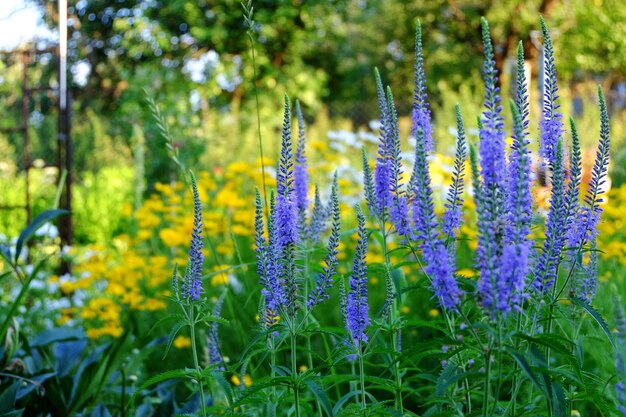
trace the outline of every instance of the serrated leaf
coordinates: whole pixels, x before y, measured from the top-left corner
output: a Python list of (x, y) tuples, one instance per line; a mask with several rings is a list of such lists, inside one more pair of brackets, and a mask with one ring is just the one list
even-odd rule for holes
[(542, 393), (546, 394), (545, 389), (539, 381), (525, 357), (519, 352), (511, 350), (507, 351), (519, 365), (530, 380)]
[(149, 334), (153, 331), (160, 325), (166, 322), (172, 321), (175, 320), (181, 321), (185, 319), (185, 317), (181, 314), (175, 314), (171, 313), (173, 314), (168, 314), (167, 316), (163, 317), (156, 322), (147, 333)]
[(221, 317), (215, 316), (211, 314), (207, 314), (207, 315), (203, 317), (203, 320), (210, 323), (210, 322), (214, 322), (225, 325), (229, 325), (230, 323), (229, 321)]
[(328, 397), (325, 391), (316, 383), (312, 379), (308, 379), (304, 381), (318, 401), (320, 405), (328, 416), (333, 417), (334, 415), (333, 410)]
[(232, 405), (234, 397), (233, 391), (231, 386), (228, 382), (224, 377), (222, 373), (220, 372), (212, 371), (214, 372), (211, 372), (212, 377), (216, 380), (221, 387), (228, 399), (228, 404)]
[(173, 379), (183, 378), (187, 377), (194, 378), (198, 376), (196, 370), (186, 369), (176, 369), (163, 372), (148, 379), (141, 384), (134, 393), (130, 399), (128, 404), (132, 404), (135, 398), (139, 395), (141, 391), (154, 385), (161, 382)]
[(581, 298), (573, 297), (575, 298), (571, 298), (572, 302), (578, 306), (586, 310), (599, 325), (604, 332), (614, 349), (615, 347), (615, 342), (612, 334), (605, 321), (598, 311), (594, 308), (585, 300)]
[(178, 321), (171, 330), (168, 336), (168, 339), (165, 351), (163, 356), (163, 360), (166, 357), (178, 332), (184, 327), (188, 325), (189, 324), (185, 321)]

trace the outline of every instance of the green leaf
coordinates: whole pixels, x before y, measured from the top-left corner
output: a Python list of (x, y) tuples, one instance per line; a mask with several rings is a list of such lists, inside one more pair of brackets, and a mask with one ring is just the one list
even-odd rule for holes
[(539, 381), (528, 362), (521, 352), (516, 351), (512, 350), (507, 351), (520, 366), (530, 380), (545, 396), (546, 394), (545, 390), (543, 386)]
[(191, 369), (176, 369), (163, 372), (148, 379), (141, 384), (130, 399), (128, 405), (132, 404), (135, 398), (139, 395), (141, 391), (154, 385), (160, 382), (172, 379), (185, 378), (195, 378), (198, 376), (196, 371)]
[(571, 298), (572, 302), (578, 306), (586, 310), (591, 316), (600, 326), (604, 332), (614, 349), (615, 347), (615, 342), (612, 334), (607, 324), (603, 318), (598, 311), (594, 308), (585, 300), (581, 298), (575, 297)]
[(17, 263), (23, 247), (37, 230), (41, 227), (47, 222), (52, 220), (58, 217), (70, 213), (66, 210), (62, 209), (54, 209), (52, 210), (47, 210), (40, 214), (23, 230), (18, 238), (16, 245), (14, 260)]
[(54, 328), (45, 330), (34, 337), (30, 344), (31, 347), (45, 346), (55, 342), (80, 339), (85, 339), (86, 336), (82, 328), (75, 328), (61, 327), (59, 328)]
[(215, 316), (211, 314), (207, 314), (207, 315), (203, 317), (203, 320), (210, 323), (210, 322), (214, 322), (225, 325), (229, 325), (230, 323), (229, 321), (221, 317)]
[(12, 271), (7, 271), (3, 273), (0, 273), (0, 280), (1, 280), (11, 275), (12, 273)]
[(20, 384), (18, 381), (12, 384), (1, 393), (0, 394), (0, 415), (8, 413), (14, 411), (14, 407), (16, 399), (17, 391)]
[(153, 331), (160, 325), (166, 322), (176, 320), (180, 321), (185, 319), (185, 317), (181, 314), (174, 314), (172, 313), (158, 320), (151, 328), (148, 332), (149, 335), (152, 331)]
[(229, 405), (233, 405), (234, 396), (231, 385), (229, 383), (224, 377), (222, 373), (217, 371), (211, 371), (211, 375), (218, 383), (221, 387), (228, 400)]
[(331, 417), (334, 416), (332, 407), (330, 403), (329, 399), (325, 391), (316, 383), (312, 379), (307, 379), (305, 382), (306, 384), (317, 399), (319, 403), (324, 410), (327, 415)]
[(163, 360), (166, 357), (176, 336), (181, 329), (189, 324), (188, 322), (184, 321), (178, 321), (171, 330), (168, 336), (168, 339), (165, 351), (163, 356)]

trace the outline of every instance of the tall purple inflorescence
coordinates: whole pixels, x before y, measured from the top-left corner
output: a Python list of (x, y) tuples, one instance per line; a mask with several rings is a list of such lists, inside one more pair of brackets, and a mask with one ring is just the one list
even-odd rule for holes
[(462, 213), (464, 185), (464, 174), (465, 164), (467, 157), (467, 144), (462, 116), (459, 104), (455, 106), (457, 126), (457, 137), (455, 158), (452, 176), (452, 183), (448, 192), (442, 224), (442, 231), (448, 241), (453, 240), (456, 236), (456, 230), (461, 226), (462, 218)]
[(400, 236), (407, 236), (410, 232), (410, 226), (408, 212), (408, 202), (406, 192), (401, 188), (401, 184), (403, 174), (402, 170), (398, 120), (396, 109), (391, 88), (387, 88), (388, 123), (389, 129), (388, 152), (387, 158), (391, 167), (391, 188), (393, 199), (389, 214), (392, 223)]
[(552, 43), (548, 29), (542, 17), (540, 17), (541, 27), (544, 40), (543, 67), (544, 72), (543, 105), (542, 118), (540, 122), (541, 137), (540, 148), (540, 154), (547, 160), (549, 164), (554, 164), (556, 159), (556, 149), (557, 143), (563, 135), (563, 127), (562, 116), (558, 111), (559, 105), (557, 104), (558, 94), (557, 76), (554, 58), (554, 52)]
[(485, 59), (483, 70), (485, 86), (485, 110), (481, 121), (479, 150), (482, 181), (480, 188), (480, 197), (477, 201), (478, 217), (478, 234), (477, 265), (480, 272), (480, 278), (478, 284), (478, 296), (483, 307), (493, 315), (500, 309), (498, 302), (498, 284), (500, 280), (500, 263), (503, 228), (502, 218), (505, 199), (506, 186), (505, 177), (506, 170), (505, 151), (505, 136), (500, 96), (497, 81), (498, 77), (494, 59), (494, 54), (487, 21), (483, 18), (481, 22)]
[[(209, 364), (215, 365), (216, 369), (223, 371), (224, 369), (222, 356), (219, 347), (219, 324), (216, 320), (209, 324), (208, 341)], [(215, 303), (212, 314), (215, 317), (221, 317), (221, 311), (226, 293), (223, 293)]]
[(309, 178), (306, 154), (306, 141), (304, 121), (299, 101), (295, 101), (295, 109), (298, 125), (298, 139), (295, 156), (294, 173), (294, 182), (295, 204), (298, 217), (298, 232), (304, 234), (306, 216), (306, 212), (309, 203), (308, 198), (308, 186)]
[(353, 264), (353, 270), (349, 282), (349, 291), (343, 296), (344, 300), (344, 304), (342, 308), (346, 328), (355, 346), (359, 348), (369, 340), (365, 332), (370, 323), (369, 313), (367, 283), (367, 268), (366, 259), (368, 243), (367, 231), (365, 225), (365, 218), (360, 207), (357, 204), (358, 237)]
[(434, 209), (428, 164), (423, 131), (418, 128), (416, 140), (415, 162), (413, 171), (414, 185), (413, 193), (414, 197), (412, 209), (414, 228), (413, 235), (420, 243), (424, 260), (426, 264), (424, 269), (431, 279), (433, 290), (441, 306), (450, 310), (455, 310), (462, 294), (454, 275), (454, 262), (443, 242), (439, 239), (437, 229), (437, 221)]
[(190, 172), (194, 204), (194, 218), (191, 242), (189, 253), (189, 262), (187, 266), (183, 280), (182, 291), (182, 298), (191, 301), (195, 301), (199, 300), (202, 293), (202, 270), (204, 258), (202, 251), (204, 246), (202, 232), (203, 227), (202, 214), (202, 205), (200, 199), (195, 176)]
[(255, 240), (256, 248), (257, 268), (260, 278), (260, 282), (263, 287), (262, 292), (265, 301), (266, 307), (270, 312), (270, 317), (278, 312), (279, 307), (283, 305), (285, 301), (283, 282), (280, 276), (279, 254), (276, 246), (276, 230), (274, 218), (275, 214), (274, 197), (271, 197), (272, 205), (270, 212), (270, 218), (268, 222), (268, 238), (266, 241), (263, 218), (263, 211), (260, 193), (257, 188), (255, 200)]
[[(572, 138), (572, 145), (569, 158), (570, 162), (570, 177), (567, 188), (566, 202), (567, 218), (567, 230), (569, 231), (567, 235), (568, 242), (567, 246), (571, 249), (575, 249), (578, 244), (577, 229), (577, 220), (579, 219), (581, 207), (580, 202), (580, 191), (582, 179), (582, 158), (579, 138), (576, 126), (573, 118), (570, 118), (570, 127)], [(574, 250), (570, 250), (570, 262), (575, 262), (575, 255)]]
[(328, 213), (327, 207), (322, 204), (318, 188), (316, 184), (315, 189), (315, 193), (313, 209), (308, 227), (306, 229), (306, 238), (310, 240), (311, 242), (316, 243), (320, 240), (321, 235), (325, 230), (325, 223)]
[(603, 201), (602, 194), (605, 193), (605, 184), (607, 180), (609, 158), (610, 142), (610, 131), (609, 118), (605, 100), (600, 86), (598, 92), (601, 119), (600, 136), (600, 140), (596, 155), (591, 178), (585, 199), (585, 204), (580, 209), (578, 217), (575, 221), (568, 237), (568, 241), (571, 246), (576, 249), (581, 248), (597, 235), (597, 227), (602, 209), (600, 205)]
[[(529, 272), (529, 257), (532, 244), (528, 237), (530, 230), (532, 215), (532, 202), (530, 184), (530, 175), (531, 163), (528, 151), (528, 143), (524, 129), (524, 124), (516, 103), (511, 102), (511, 107), (514, 123), (514, 134), (509, 159), (509, 179), (508, 198), (506, 204), (506, 210), (503, 248), (502, 252), (501, 277), (498, 283), (498, 310), (506, 314), (514, 308), (520, 308), (526, 283), (526, 278)], [(525, 82), (522, 78), (517, 82)]]
[(295, 244), (297, 241), (297, 211), (294, 193), (293, 152), (291, 134), (291, 119), (290, 102), (289, 97), (285, 94), (284, 114), (281, 143), (281, 151), (277, 175), (276, 223), (278, 244), (281, 249), (288, 244)]
[(433, 147), (431, 117), (429, 108), (426, 84), (426, 79), (424, 65), (421, 23), (418, 21), (416, 27), (415, 50), (414, 75), (414, 84), (412, 118), (411, 134), (416, 138), (418, 129), (423, 130), (425, 145), (425, 150), (430, 151)]
[(565, 185), (562, 143), (559, 139), (557, 144), (556, 153), (556, 158), (553, 165), (550, 167), (552, 171), (552, 187), (548, 217), (546, 221), (546, 225), (545, 238), (539, 259), (535, 267), (533, 282), (534, 289), (543, 294), (550, 289), (554, 283), (557, 277), (558, 266), (561, 259), (561, 254), (565, 241), (564, 229), (566, 225), (567, 215), (567, 210), (565, 196)]
[(315, 287), (310, 291), (307, 303), (308, 308), (312, 308), (319, 303), (329, 298), (328, 291), (332, 286), (334, 277), (338, 263), (337, 257), (338, 253), (338, 248), (340, 237), (340, 217), (338, 191), (337, 176), (335, 172), (331, 194), (331, 207), (332, 219), (331, 232), (328, 243), (327, 251), (325, 259), (325, 265), (322, 271), (318, 276)]
[(379, 72), (375, 68), (375, 77), (377, 89), (380, 117), (380, 121), (378, 155), (374, 175), (374, 186), (375, 200), (376, 205), (373, 210), (379, 219), (386, 220), (388, 211), (392, 205), (393, 199), (392, 191), (393, 173), (393, 168), (390, 155), (393, 144), (390, 142), (393, 135), (393, 127), (389, 125), (389, 109), (387, 99), (383, 87)]

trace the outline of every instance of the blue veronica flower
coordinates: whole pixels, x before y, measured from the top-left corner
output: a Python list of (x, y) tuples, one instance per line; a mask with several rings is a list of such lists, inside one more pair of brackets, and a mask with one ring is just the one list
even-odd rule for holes
[(373, 210), (382, 221), (386, 220), (388, 210), (392, 205), (393, 197), (392, 193), (393, 181), (393, 162), (391, 156), (393, 145), (392, 140), (394, 127), (390, 125), (388, 102), (382, 84), (379, 72), (375, 68), (375, 75), (378, 98), (380, 117), (380, 121), (378, 155), (376, 165), (374, 172), (374, 186), (376, 207)]
[(436, 229), (437, 223), (432, 196), (432, 191), (430, 181), (430, 177), (423, 133), (422, 129), (417, 129), (415, 157), (412, 176), (414, 178), (412, 194), (413, 194), (412, 208), (413, 224), (413, 237), (419, 241), (427, 241), (436, 238), (437, 234)]
[(574, 226), (571, 230), (568, 240), (575, 248), (582, 247), (597, 235), (597, 225), (599, 221), (602, 210), (600, 205), (603, 201), (602, 195), (605, 191), (604, 185), (607, 180), (610, 145), (610, 131), (609, 118), (605, 100), (600, 86), (598, 90), (601, 120), (600, 140), (592, 172), (592, 176), (589, 185), (585, 199), (585, 204), (580, 210)]
[(503, 230), (503, 216), (506, 188), (505, 175), (506, 171), (505, 150), (505, 136), (500, 96), (497, 84), (497, 71), (495, 65), (494, 55), (487, 21), (483, 18), (481, 22), (485, 59), (483, 70), (485, 85), (485, 109), (480, 125), (480, 135), (479, 151), (482, 182), (480, 184), (480, 196), (477, 200), (478, 224), (478, 232), (477, 265), (480, 271), (480, 276), (478, 284), (478, 294), (480, 302), (486, 310), (493, 314), (500, 308), (497, 304), (499, 279), (501, 265), (500, 261)]
[(414, 75), (414, 87), (413, 96), (414, 100), (411, 120), (412, 124), (411, 133), (416, 138), (418, 129), (422, 130), (424, 135), (425, 147), (426, 151), (431, 151), (433, 147), (432, 133), (431, 116), (429, 107), (424, 66), (421, 23), (418, 21), (416, 25), (415, 50)]
[(274, 195), (271, 196), (271, 200), (270, 218), (268, 222), (268, 239), (266, 240), (264, 234), (263, 212), (261, 198), (259, 190), (257, 188), (255, 199), (255, 236), (257, 267), (262, 287), (262, 293), (267, 309), (272, 312), (276, 312), (285, 302), (284, 288), (283, 281), (280, 276), (279, 252), (277, 248), (277, 242), (275, 222), (274, 218), (276, 210), (274, 203)]
[(565, 197), (564, 174), (562, 143), (559, 139), (557, 145), (555, 162), (551, 165), (552, 173), (552, 187), (548, 217), (546, 221), (546, 229), (544, 242), (539, 259), (535, 267), (533, 282), (533, 286), (537, 291), (545, 293), (551, 288), (557, 277), (558, 266), (561, 259), (561, 254), (565, 241), (565, 236), (564, 232), (567, 219), (567, 210)]
[(597, 287), (598, 259), (598, 252), (596, 240), (594, 237), (590, 243), (589, 260), (587, 265), (584, 269), (582, 278), (580, 281), (580, 285), (574, 289), (576, 296), (583, 298), (591, 303), (596, 293)]
[(577, 249), (578, 241), (577, 221), (579, 218), (581, 209), (579, 200), (580, 198), (580, 190), (582, 179), (582, 158), (579, 138), (576, 126), (574, 120), (570, 116), (570, 128), (572, 136), (572, 146), (570, 150), (570, 177), (567, 188), (566, 202), (567, 212), (567, 230), (569, 231), (567, 235), (568, 246), (570, 249), (570, 262), (574, 263), (575, 254), (573, 250)]
[(431, 278), (434, 295), (437, 297), (440, 306), (449, 310), (455, 311), (459, 303), (462, 293), (458, 286), (454, 273), (455, 273), (454, 266), (455, 264), (451, 258), (450, 253), (441, 240), (427, 241), (421, 246), (423, 257), (426, 262), (424, 270)]
[(378, 203), (376, 198), (376, 194), (371, 170), (367, 156), (365, 147), (362, 147), (363, 180), (366, 201), (369, 208), (370, 212), (373, 216), (376, 216), (377, 212)]
[(291, 134), (291, 121), (290, 102), (289, 97), (285, 94), (284, 115), (281, 142), (281, 151), (277, 176), (276, 220), (278, 243), (280, 248), (297, 242), (297, 213), (294, 195), (294, 189), (293, 156)]
[(298, 224), (300, 228), (299, 233), (304, 233), (306, 217), (306, 211), (308, 208), (308, 186), (309, 178), (306, 154), (306, 145), (305, 126), (299, 101), (295, 101), (295, 109), (298, 125), (298, 139), (295, 156), (294, 175), (294, 182), (295, 204), (298, 215)]
[(388, 86), (387, 90), (388, 122), (389, 129), (388, 152), (387, 158), (391, 167), (391, 189), (393, 197), (392, 203), (389, 209), (389, 217), (397, 232), (401, 236), (407, 236), (410, 232), (410, 225), (408, 211), (408, 202), (406, 194), (401, 188), (400, 183), (401, 183), (403, 174), (401, 160), (401, 153), (399, 135), (398, 119), (392, 92)]
[(462, 220), (462, 208), (464, 200), (462, 196), (464, 191), (464, 174), (465, 164), (467, 157), (467, 144), (462, 116), (459, 104), (455, 106), (457, 125), (457, 135), (455, 159), (452, 175), (452, 183), (447, 195), (444, 214), (442, 224), (442, 233), (449, 239), (454, 239), (456, 235), (456, 230), (460, 227)]
[(200, 200), (196, 179), (193, 173), (190, 173), (194, 205), (194, 215), (193, 228), (190, 248), (189, 253), (189, 260), (183, 280), (182, 291), (182, 298), (192, 301), (198, 301), (202, 293), (202, 270), (204, 258), (202, 251), (204, 246), (202, 232), (203, 227), (202, 212), (202, 204)]
[(315, 192), (314, 203), (310, 221), (308, 227), (306, 231), (306, 236), (311, 242), (315, 243), (319, 242), (321, 235), (326, 229), (326, 219), (328, 216), (328, 211), (326, 207), (322, 204), (319, 192), (318, 186), (315, 184)]
[(530, 187), (531, 181), (530, 177), (531, 163), (523, 122), (516, 103), (511, 102), (511, 107), (514, 123), (514, 133), (509, 160), (509, 185), (506, 212), (506, 223), (504, 231), (504, 246), (502, 252), (502, 275), (499, 281), (498, 296), (499, 305), (497, 309), (505, 313), (510, 312), (512, 308), (519, 308), (522, 301), (522, 295), (529, 270), (529, 257), (531, 246), (529, 238), (532, 216), (532, 196)]
[(345, 304), (342, 308), (344, 313), (344, 317), (346, 328), (354, 344), (357, 348), (368, 342), (368, 338), (365, 332), (370, 323), (368, 301), (367, 278), (367, 268), (366, 259), (368, 243), (367, 231), (365, 225), (365, 218), (360, 207), (357, 204), (358, 237), (353, 264), (353, 270), (349, 280), (349, 291), (344, 296), (344, 300)]
[(446, 309), (455, 310), (462, 294), (454, 275), (455, 269), (454, 260), (438, 236), (437, 228), (437, 221), (434, 209), (428, 164), (423, 131), (418, 128), (416, 140), (415, 162), (413, 174), (414, 182), (413, 218), (414, 226), (413, 235), (419, 242), (425, 264), (424, 270), (429, 275), (434, 294), (437, 296), (439, 304)]
[(528, 94), (527, 82), (525, 70), (525, 63), (523, 45), (522, 41), (518, 42), (517, 54), (516, 77), (515, 104), (522, 121), (522, 129), (527, 136), (529, 121), (530, 108)]
[(338, 263), (337, 257), (338, 253), (338, 248), (340, 237), (340, 217), (338, 191), (337, 176), (335, 172), (332, 188), (330, 205), (331, 203), (332, 220), (331, 231), (328, 243), (324, 266), (316, 281), (316, 284), (309, 294), (307, 304), (308, 308), (312, 308), (319, 303), (329, 298), (328, 291), (332, 286), (334, 277)]
[[(215, 365), (218, 370), (223, 371), (224, 369), (222, 356), (219, 347), (219, 333), (218, 322), (212, 321), (209, 326), (208, 338), (209, 362), (211, 365)], [(215, 303), (212, 314), (215, 317), (221, 317), (221, 311), (226, 293), (225, 291)]]
[(554, 52), (551, 38), (543, 17), (540, 17), (541, 28), (544, 40), (544, 57), (543, 61), (544, 69), (544, 79), (543, 102), (542, 120), (540, 122), (541, 137), (540, 148), (540, 153), (550, 164), (554, 164), (556, 159), (556, 146), (563, 134), (563, 129), (562, 116), (558, 111), (559, 105), (557, 104), (558, 94), (557, 76), (554, 58)]

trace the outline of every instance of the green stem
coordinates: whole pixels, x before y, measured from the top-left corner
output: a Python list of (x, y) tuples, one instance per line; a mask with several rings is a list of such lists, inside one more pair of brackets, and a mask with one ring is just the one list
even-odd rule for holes
[(201, 374), (201, 370), (199, 365), (197, 352), (195, 332), (195, 326), (196, 322), (195, 317), (195, 309), (193, 305), (191, 305), (190, 318), (190, 330), (192, 354), (195, 368), (198, 375), (197, 381), (199, 385), (201, 404), (202, 416), (207, 417), (206, 410), (206, 401), (205, 401), (203, 385)]
[[(271, 380), (274, 381), (276, 374), (275, 370), (276, 368), (276, 352), (274, 344), (274, 337), (270, 333), (268, 343), (270, 348), (271, 374)], [(272, 402), (276, 400), (276, 388), (275, 384), (272, 384), (271, 389), (271, 400)]]
[(297, 374), (296, 351), (296, 333), (292, 330), (290, 334), (291, 338), (291, 359), (292, 377), (292, 381), (294, 393), (294, 398), (295, 416), (300, 417), (299, 391), (299, 385), (297, 379)]
[[(394, 390), (395, 398), (395, 406), (399, 411), (403, 412), (403, 402), (401, 390), (402, 386), (402, 382), (399, 367), (398, 357), (399, 357), (398, 345), (401, 329), (394, 330), (394, 324), (398, 311), (400, 311), (400, 304), (401, 300), (399, 294), (395, 298), (394, 302), (389, 315), (389, 320), (390, 330), (392, 333), (392, 347), (395, 355), (392, 358), (394, 379), (396, 385)], [(382, 248), (385, 260), (386, 276), (391, 276), (391, 263), (387, 245), (387, 233), (384, 220), (379, 223), (382, 236)], [(399, 288), (397, 289), (399, 293)]]
[[(309, 268), (311, 251), (307, 244), (305, 248), (304, 261), (304, 281), (305, 289), (304, 293), (306, 297), (309, 292), (309, 285), (310, 273)], [(313, 369), (313, 364), (311, 342), (310, 334), (307, 332), (305, 335), (305, 339), (307, 355), (307, 363), (308, 369)], [(315, 400), (319, 416), (323, 417), (321, 405), (317, 397)], [(306, 309), (307, 309), (304, 320), (305, 321), (304, 326), (306, 327), (307, 323), (309, 320), (309, 311), (306, 302), (304, 304)]]
[(255, 47), (254, 38), (252, 34), (252, 28), (249, 28), (248, 35), (251, 45), (251, 49), (253, 72), (254, 79), (253, 80), (256, 107), (257, 125), (257, 130), (261, 163), (263, 190), (266, 216), (269, 220), (269, 208), (267, 194), (265, 172), (265, 168), (262, 137), (261, 132), (260, 109), (257, 82), (257, 74), (255, 56)]
[(366, 397), (365, 384), (364, 361), (364, 356), (361, 347), (359, 347), (359, 367), (360, 381), (360, 385), (362, 401), (362, 407), (363, 415), (366, 416), (367, 414)]
[[(518, 367), (518, 363), (515, 361), (514, 365), (513, 378), (511, 397), (509, 404), (511, 408), (511, 416), (515, 417), (516, 407), (516, 400), (517, 394), (519, 390)], [(521, 332), (521, 326), (522, 316), (521, 312), (518, 312), (517, 317), (517, 333)], [(515, 350), (519, 350), (519, 339), (517, 339), (515, 343)]]
[(500, 391), (502, 382), (502, 347), (503, 343), (502, 336), (502, 324), (499, 317), (497, 322), (498, 334), (498, 342), (497, 346), (498, 350), (497, 356), (498, 366), (498, 371), (495, 390), (494, 395), (494, 406), (492, 414), (495, 414), (496, 410), (496, 406), (500, 395)]
[(488, 417), (489, 401), (490, 382), (491, 366), (491, 346), (489, 346), (488, 350), (485, 355), (485, 377), (483, 397), (483, 402), (482, 407), (483, 413), (483, 417)]

